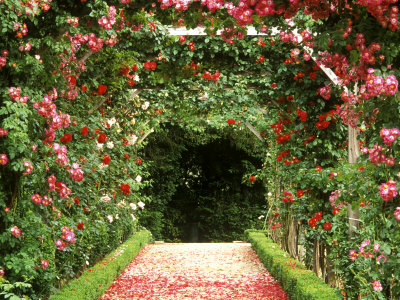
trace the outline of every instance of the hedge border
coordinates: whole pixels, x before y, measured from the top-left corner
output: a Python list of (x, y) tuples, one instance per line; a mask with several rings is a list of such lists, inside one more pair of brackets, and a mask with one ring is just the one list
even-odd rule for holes
[(268, 270), (279, 282), (291, 300), (334, 300), (341, 299), (334, 289), (328, 285), (313, 272), (305, 268), (305, 266), (298, 261), (294, 259), (277, 244), (267, 237), (265, 231), (250, 230), (246, 230), (245, 234), (260, 259)]
[(91, 268), (83, 272), (81, 276), (75, 279), (70, 282), (55, 294), (50, 297), (49, 300), (97, 300), (108, 288), (140, 251), (142, 247), (152, 240), (152, 234), (148, 231), (140, 231), (135, 234), (101, 261)]

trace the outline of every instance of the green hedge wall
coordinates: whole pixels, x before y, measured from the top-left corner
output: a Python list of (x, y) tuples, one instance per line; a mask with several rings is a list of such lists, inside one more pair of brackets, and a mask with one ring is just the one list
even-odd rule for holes
[(62, 288), (61, 290), (49, 298), (51, 300), (84, 300), (98, 299), (107, 289), (139, 252), (143, 246), (153, 239), (150, 231), (140, 231), (134, 235), (114, 251), (93, 267), (85, 271), (80, 277), (75, 279)]
[(306, 267), (296, 260), (290, 257), (288, 253), (284, 251), (275, 243), (270, 239), (266, 237), (265, 232), (253, 230), (246, 230), (245, 233), (257, 254), (262, 262), (269, 271), (279, 282), (291, 300), (335, 300), (340, 298), (330, 286), (326, 284), (311, 271), (305, 268)]

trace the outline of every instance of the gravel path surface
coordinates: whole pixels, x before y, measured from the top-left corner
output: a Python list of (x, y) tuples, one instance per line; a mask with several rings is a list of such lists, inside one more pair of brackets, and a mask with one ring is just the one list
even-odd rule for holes
[(138, 255), (110, 287), (100, 299), (104, 300), (115, 299), (213, 299), (269, 299), (284, 300), (288, 299), (283, 290), (262, 264), (249, 243), (166, 243), (164, 244), (151, 244), (144, 247)]

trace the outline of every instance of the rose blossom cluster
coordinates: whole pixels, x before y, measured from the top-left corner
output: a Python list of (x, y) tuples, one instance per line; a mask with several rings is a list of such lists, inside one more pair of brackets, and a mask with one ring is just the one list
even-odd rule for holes
[(49, 190), (51, 191), (55, 190), (56, 186), (55, 187), (56, 181), (56, 177), (53, 175), (51, 175), (48, 179), (49, 186)]
[[(20, 38), (27, 35), (28, 31), (27, 25), (24, 22), (22, 26), (22, 28), (20, 24), (21, 23), (15, 22), (13, 25), (13, 27), (14, 31), (18, 31), (16, 35), (15, 36), (15, 37)], [(21, 28), (22, 29), (19, 32), (18, 30)]]
[(25, 168), (26, 166), (26, 170), (23, 174), (23, 176), (25, 176), (31, 173), (33, 169), (33, 167), (29, 161), (25, 161), (24, 164)]
[(391, 144), (395, 141), (397, 137), (400, 133), (400, 131), (398, 128), (386, 129), (388, 128), (384, 128), (380, 130), (380, 135), (383, 140), (384, 144), (388, 145), (386, 146), (391, 146)]
[[(363, 93), (363, 98), (368, 97), (373, 97), (381, 95), (392, 96), (397, 92), (398, 88), (398, 81), (394, 75), (388, 75), (385, 79), (381, 76), (377, 76), (373, 74), (376, 70), (369, 68), (368, 73), (366, 81), (366, 89), (369, 94)], [(359, 90), (362, 92), (364, 90)]]
[(394, 211), (394, 215), (397, 221), (400, 221), (400, 207), (396, 207), (396, 210)]
[(2, 137), (7, 136), (8, 132), (8, 130), (6, 129), (0, 128), (0, 137)]
[(72, 167), (69, 171), (70, 172), (70, 176), (73, 180), (73, 181), (77, 182), (81, 182), (83, 180), (83, 176), (84, 172), (80, 169), (80, 167), (78, 163), (74, 163), (73, 162)]
[(313, 228), (315, 228), (317, 224), (317, 222), (322, 220), (322, 215), (323, 217), (322, 211), (318, 212), (313, 216), (313, 217), (308, 220), (308, 224)]
[(57, 99), (58, 95), (56, 89), (53, 88), (53, 93), (48, 95), (44, 96), (44, 100), (39, 103), (37, 101), (32, 105), (36, 108), (38, 113), (42, 116), (47, 118), (47, 122), (49, 127), (46, 131), (46, 137), (43, 143), (49, 143), (55, 140), (55, 130), (68, 127), (70, 123), (70, 116), (61, 112), (57, 113), (56, 106), (53, 102), (53, 100)]
[(74, 28), (75, 27), (78, 26), (79, 22), (79, 18), (77, 17), (73, 17), (75, 18), (68, 17), (67, 21), (65, 22), (68, 24), (72, 24)]
[(60, 195), (61, 198), (67, 198), (71, 193), (71, 191), (64, 183), (60, 182), (56, 182), (55, 187), (56, 191), (58, 191)]
[(0, 154), (0, 164), (2, 165), (6, 165), (8, 161), (8, 158), (6, 154)]
[(284, 192), (284, 196), (286, 196), (282, 198), (282, 201), (286, 203), (289, 203), (294, 202), (294, 198), (292, 193), (288, 191), (285, 190)]
[(1, 71), (2, 67), (6, 66), (7, 59), (5, 58), (7, 57), (9, 53), (8, 50), (3, 50), (2, 55), (1, 57), (0, 55), (0, 69)]
[(56, 162), (59, 163), (59, 166), (64, 166), (68, 164), (69, 160), (68, 156), (67, 155), (67, 147), (65, 146), (60, 146), (58, 143), (54, 143), (53, 148), (54, 151), (57, 155)]
[(64, 226), (62, 228), (62, 232), (61, 239), (58, 239), (55, 243), (57, 247), (57, 249), (62, 251), (70, 244), (68, 243), (74, 244), (75, 242), (75, 237), (74, 230), (75, 229)]
[[(382, 0), (377, 1), (375, 0), (361, 0), (357, 2), (363, 6), (367, 7), (368, 12), (377, 19), (377, 20), (384, 28), (388, 27), (390, 30), (394, 31), (398, 29), (398, 12), (399, 10), (397, 6), (391, 6), (389, 10), (389, 5), (398, 1)], [(388, 15), (383, 14), (388, 10)]]
[(332, 207), (334, 207), (334, 214), (338, 213), (341, 208), (343, 207), (344, 203), (337, 203), (338, 197), (342, 195), (342, 191), (340, 190), (336, 190), (330, 193), (332, 194), (329, 197), (329, 202), (330, 202)]
[(17, 226), (13, 226), (11, 229), (11, 234), (15, 236), (15, 237), (19, 237), (21, 235), (21, 231)]
[(161, 3), (160, 7), (163, 9), (165, 9), (173, 5), (174, 5), (176, 10), (179, 11), (183, 11), (188, 9), (189, 5), (191, 2), (191, 0), (162, 0)]
[(88, 39), (88, 45), (92, 52), (96, 52), (103, 48), (103, 39), (101, 38), (97, 38), (95, 34), (94, 33), (90, 33)]
[(108, 16), (103, 16), (99, 19), (98, 20), (98, 24), (105, 30), (110, 30), (115, 23), (116, 22), (115, 18), (116, 12), (116, 10), (114, 6), (111, 6), (108, 11)]
[(396, 181), (392, 180), (387, 181), (389, 182), (383, 183), (381, 184), (379, 188), (379, 192), (383, 200), (386, 202), (393, 198), (397, 196), (398, 192), (397, 193)]
[(8, 90), (8, 91), (10, 95), (11, 99), (19, 103), (26, 103), (28, 101), (29, 97), (26, 95), (21, 97), (20, 92), (21, 94), (21, 88), (19, 87), (10, 87)]
[(384, 163), (386, 160), (386, 156), (382, 151), (383, 149), (381, 145), (375, 144), (372, 149), (368, 149), (367, 147), (363, 147), (361, 151), (365, 154), (369, 153), (369, 160), (375, 165), (376, 165), (380, 163)]
[(44, 206), (48, 206), (48, 205), (53, 203), (53, 199), (50, 197), (46, 195), (42, 198), (39, 194), (35, 194), (31, 196), (32, 201), (36, 204), (38, 205), (42, 204)]

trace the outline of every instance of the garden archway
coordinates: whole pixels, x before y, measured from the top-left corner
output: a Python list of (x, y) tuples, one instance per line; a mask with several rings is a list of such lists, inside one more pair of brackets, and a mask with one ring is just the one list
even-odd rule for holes
[[(349, 288), (345, 291), (349, 297), (382, 292), (387, 297), (399, 294), (397, 283), (381, 277), (382, 269), (397, 280), (399, 239), (396, 235), (400, 213), (397, 207), (398, 146), (397, 142), (399, 118), (391, 112), (398, 110), (398, 66), (399, 58), (396, 1), (240, 1), (222, 6), (222, 1), (160, 1), (164, 9), (148, 1), (18, 1), (2, 0), (0, 4), (1, 31), (0, 84), (2, 99), (0, 110), (0, 276), (11, 282), (16, 294), (28, 294), (38, 298), (50, 293), (59, 280), (73, 277), (84, 265), (91, 264), (130, 235), (142, 213), (141, 208), (151, 197), (143, 192), (151, 184), (150, 167), (143, 155), (150, 133), (166, 121), (183, 122), (190, 129), (209, 127), (220, 129), (232, 126), (253, 128), (266, 142), (271, 155), (265, 155), (264, 163), (270, 167), (256, 173), (266, 180), (266, 188), (276, 191), (270, 198), (269, 233), (288, 237), (291, 228), (277, 229), (277, 224), (285, 224), (290, 215), (303, 235), (309, 253), (329, 253), (330, 260), (342, 272), (337, 277)], [(194, 27), (200, 23), (213, 29), (225, 28), (224, 37), (228, 44), (211, 36), (199, 38), (170, 37), (162, 25), (172, 23)], [(308, 40), (304, 42), (319, 56), (320, 64), (333, 70), (348, 91), (333, 86), (296, 42), (292, 32), (291, 21)], [(364, 156), (355, 164), (346, 164), (347, 128), (350, 124), (360, 130), (360, 143), (365, 143)], [(279, 27), (283, 32), (281, 36), (245, 37), (232, 43), (247, 23), (253, 23), (259, 31)], [(348, 213), (352, 209), (344, 203), (360, 208), (360, 217), (365, 226), (358, 228), (358, 235), (348, 241)], [(314, 255), (307, 258), (308, 267), (323, 261)], [(380, 259), (363, 258), (364, 249), (376, 254)], [(18, 283), (25, 278), (35, 278), (20, 289)], [(354, 155), (360, 145), (348, 143)], [(139, 96), (131, 93), (133, 88), (142, 91)], [(373, 270), (365, 273), (364, 262)], [(354, 279), (350, 267), (359, 275)], [(162, 10), (173, 5), (177, 10)]]

